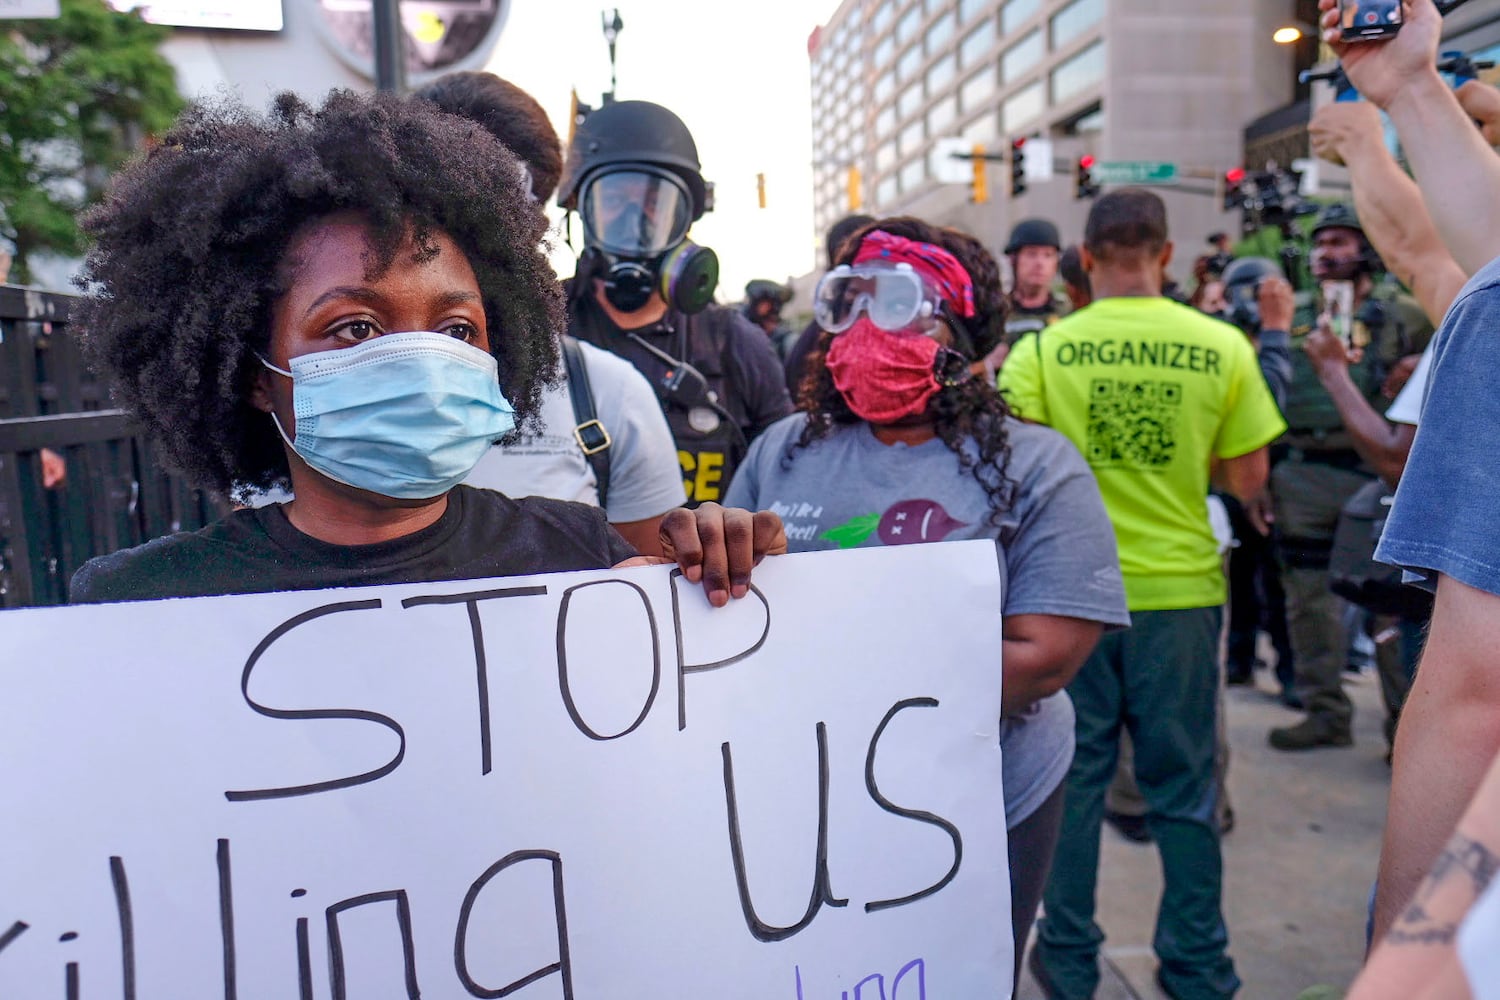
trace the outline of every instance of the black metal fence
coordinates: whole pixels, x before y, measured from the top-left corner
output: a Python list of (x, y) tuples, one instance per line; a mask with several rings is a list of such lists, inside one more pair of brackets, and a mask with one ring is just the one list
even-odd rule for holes
[[(160, 469), (147, 442), (134, 431), (124, 411), (110, 408), (105, 389), (89, 375), (67, 326), (71, 296), (0, 285), (0, 608), (66, 603), (70, 575), (86, 560), (175, 531), (200, 527), (223, 513), (223, 505)], [(57, 470), (57, 457), (65, 464), (65, 478), (48, 489), (46, 470)]]

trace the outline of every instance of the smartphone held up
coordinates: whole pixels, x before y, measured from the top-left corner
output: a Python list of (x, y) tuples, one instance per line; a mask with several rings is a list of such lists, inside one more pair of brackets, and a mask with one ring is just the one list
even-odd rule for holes
[(1399, 32), (1403, 22), (1403, 0), (1339, 0), (1340, 38), (1344, 42), (1382, 41), (1393, 37)]

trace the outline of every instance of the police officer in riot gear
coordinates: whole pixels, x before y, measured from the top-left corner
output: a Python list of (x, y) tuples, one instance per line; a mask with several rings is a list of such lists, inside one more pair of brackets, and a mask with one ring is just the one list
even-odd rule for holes
[(693, 138), (682, 121), (668, 109), (648, 101), (611, 102), (588, 115), (577, 129), (565, 165), (557, 202), (581, 216), (585, 245), (569, 289), (569, 334), (629, 359), (655, 387), (673, 433), (690, 505), (721, 498), (752, 437), (791, 410), (780, 363), (765, 334), (736, 312), (712, 303), (719, 269), (713, 252), (686, 239), (689, 227), (708, 209), (708, 194)]
[(1005, 330), (1005, 343), (1010, 346), (1023, 335), (1043, 329), (1071, 311), (1070, 301), (1055, 288), (1062, 248), (1059, 231), (1052, 222), (1042, 219), (1027, 219), (1019, 222), (1012, 229), (1005, 250), (1011, 266), (1013, 281)]
[(784, 362), (797, 336), (797, 332), (792, 330), (782, 319), (782, 309), (794, 297), (793, 288), (765, 279), (754, 279), (746, 284), (743, 314), (752, 324), (762, 329), (770, 340), (779, 358)]
[(1339, 513), (1349, 498), (1374, 477), (1374, 471), (1360, 457), (1329, 392), (1322, 385), (1302, 343), (1329, 308), (1333, 282), (1349, 282), (1353, 289), (1349, 345), (1359, 359), (1349, 372), (1371, 405), (1382, 414), (1389, 402), (1380, 393), (1388, 371), (1405, 356), (1422, 351), (1433, 329), (1415, 302), (1392, 286), (1378, 283), (1381, 266), (1351, 206), (1339, 203), (1323, 210), (1315, 224), (1310, 262), (1313, 277), (1331, 294), (1299, 295), (1292, 331), (1293, 373), (1284, 410), (1289, 429), (1278, 447), (1271, 485), (1299, 694), (1308, 714), (1300, 723), (1270, 731), (1271, 746), (1287, 751), (1351, 744), (1352, 703), (1341, 687), (1348, 645), (1341, 600), (1330, 591), (1329, 562)]

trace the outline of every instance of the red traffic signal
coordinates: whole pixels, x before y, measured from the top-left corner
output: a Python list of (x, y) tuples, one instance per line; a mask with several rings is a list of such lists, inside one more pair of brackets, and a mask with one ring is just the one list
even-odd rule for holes
[(1227, 170), (1223, 176), (1223, 210), (1230, 211), (1243, 208), (1245, 199), (1243, 185), (1247, 176), (1247, 171), (1243, 168), (1238, 167)]
[(1090, 199), (1098, 195), (1101, 187), (1093, 180), (1092, 173), (1096, 160), (1093, 155), (1086, 154), (1078, 157), (1075, 163), (1075, 200), (1081, 200)]

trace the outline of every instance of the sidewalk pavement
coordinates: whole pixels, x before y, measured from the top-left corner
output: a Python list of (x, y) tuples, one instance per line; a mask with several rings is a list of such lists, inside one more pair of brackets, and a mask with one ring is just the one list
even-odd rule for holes
[[(1274, 700), (1267, 671), (1256, 672), (1262, 689), (1232, 688), (1227, 691), (1228, 730), (1232, 756), (1228, 781), (1237, 824), (1224, 841), (1226, 910), (1231, 952), (1244, 985), (1239, 1000), (1290, 1000), (1313, 984), (1347, 987), (1362, 963), (1367, 905), (1378, 862), (1389, 782), (1382, 728), (1384, 710), (1374, 672), (1346, 676), (1346, 687), (1356, 707), (1354, 747), (1287, 753), (1270, 749), (1265, 738), (1270, 727), (1290, 724), (1302, 717)], [(1161, 884), (1159, 857), (1153, 845), (1134, 845), (1106, 826), (1101, 859), (1098, 919), (1107, 936), (1102, 955), (1103, 978), (1095, 1000), (1166, 1000), (1153, 981), (1157, 963), (1150, 944)], [(1044, 1000), (1044, 995), (1025, 972), (1016, 1000)]]

